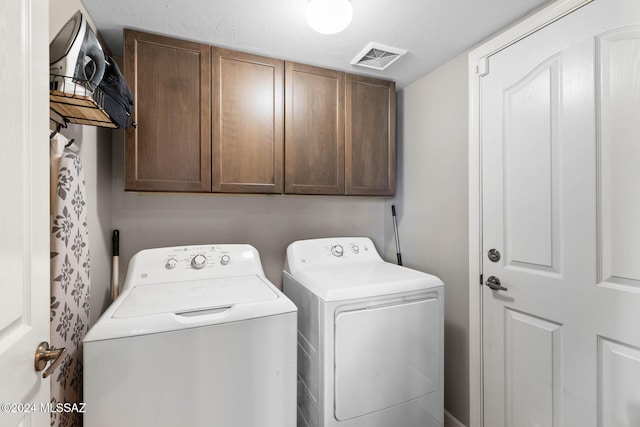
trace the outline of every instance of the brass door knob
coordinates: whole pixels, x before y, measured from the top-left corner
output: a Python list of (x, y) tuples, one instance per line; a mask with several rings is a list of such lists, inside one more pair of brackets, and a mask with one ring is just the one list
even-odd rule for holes
[(53, 361), (49, 367), (44, 371), (42, 377), (46, 378), (51, 375), (56, 368), (63, 362), (67, 354), (66, 348), (57, 349), (50, 347), (48, 342), (44, 341), (38, 345), (35, 353), (34, 366), (36, 371), (39, 372), (43, 370), (49, 361)]

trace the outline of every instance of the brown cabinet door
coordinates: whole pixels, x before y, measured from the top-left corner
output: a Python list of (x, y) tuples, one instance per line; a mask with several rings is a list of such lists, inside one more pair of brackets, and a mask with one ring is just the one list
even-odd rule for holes
[(376, 79), (353, 75), (347, 75), (346, 112), (346, 133), (345, 168), (346, 194), (355, 195), (393, 195), (395, 191), (396, 163), (395, 124), (396, 105), (395, 98), (395, 83)]
[(269, 193), (281, 193), (283, 189), (283, 147), (284, 109), (283, 105), (284, 61), (217, 48), (212, 48), (213, 56), (213, 100), (212, 180), (214, 192)]
[(301, 194), (344, 194), (344, 97), (345, 73), (293, 63), (285, 62), (285, 192)]
[(125, 75), (134, 95), (135, 102), (134, 119), (137, 123), (137, 128), (130, 127), (126, 134), (125, 189), (130, 190), (159, 191), (182, 191), (211, 192), (211, 137), (210, 72), (211, 62), (209, 46), (125, 29)]

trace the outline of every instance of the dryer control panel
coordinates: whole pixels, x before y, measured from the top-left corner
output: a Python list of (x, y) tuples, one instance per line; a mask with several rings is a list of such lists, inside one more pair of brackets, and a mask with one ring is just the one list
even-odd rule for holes
[(329, 249), (332, 255), (336, 257), (340, 257), (361, 254), (361, 247), (364, 255), (372, 249), (375, 251), (372, 243), (353, 241), (349, 241), (345, 242), (341, 241), (330, 245)]
[(298, 265), (310, 266), (335, 265), (342, 265), (356, 263), (362, 263), (382, 261), (373, 243), (369, 238), (363, 237), (340, 237), (336, 238), (316, 239), (299, 241), (292, 243), (287, 250), (287, 264), (291, 269)]

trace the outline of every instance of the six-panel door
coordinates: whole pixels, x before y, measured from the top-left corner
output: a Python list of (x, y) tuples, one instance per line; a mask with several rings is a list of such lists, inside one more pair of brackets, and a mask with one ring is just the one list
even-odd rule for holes
[[(640, 127), (638, 117), (640, 61), (640, 10), (636, 0), (596, 0), (490, 57), (487, 74), (481, 80), (483, 199), (483, 271), (485, 282), (491, 275), (501, 280), (502, 291), (483, 286), (484, 396), (485, 427), (558, 426), (605, 427), (640, 425), (640, 332), (640, 263)], [(503, 254), (499, 260), (487, 257), (491, 248)]]

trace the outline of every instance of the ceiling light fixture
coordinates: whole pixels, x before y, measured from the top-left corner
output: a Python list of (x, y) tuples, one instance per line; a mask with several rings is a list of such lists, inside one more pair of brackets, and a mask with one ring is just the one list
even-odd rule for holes
[(306, 11), (307, 21), (311, 28), (320, 33), (325, 34), (333, 34), (338, 33), (346, 28), (351, 22), (353, 15), (353, 9), (349, 0), (311, 0), (308, 5)]

